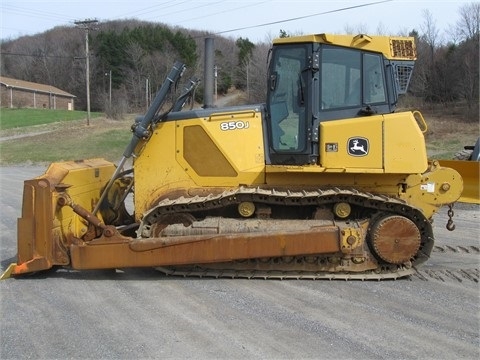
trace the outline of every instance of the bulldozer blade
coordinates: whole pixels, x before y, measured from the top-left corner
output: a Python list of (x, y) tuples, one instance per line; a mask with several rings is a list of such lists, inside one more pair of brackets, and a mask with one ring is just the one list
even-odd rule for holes
[(36, 178), (24, 182), (22, 214), (17, 223), (17, 262), (9, 266), (1, 278), (49, 269), (56, 265), (69, 265), (68, 242), (76, 237), (80, 237), (87, 227), (71, 208), (58, 206), (58, 200), (66, 189), (75, 203), (91, 210), (99, 200), (102, 191), (115, 170), (115, 165), (102, 159), (87, 160), (56, 163), (51, 164), (44, 174)]
[(479, 182), (480, 170), (480, 162), (476, 161), (456, 160), (439, 160), (441, 166), (454, 169), (460, 174), (463, 180), (464, 186), (462, 194), (458, 201), (460, 202), (476, 204), (480, 204), (480, 186)]

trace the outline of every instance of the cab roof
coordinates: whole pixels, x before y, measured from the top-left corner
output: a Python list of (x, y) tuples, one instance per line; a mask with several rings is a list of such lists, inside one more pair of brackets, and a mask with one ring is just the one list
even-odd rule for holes
[(284, 38), (278, 38), (273, 41), (273, 45), (303, 43), (320, 43), (354, 48), (383, 53), (386, 58), (392, 60), (416, 60), (416, 49), (415, 42), (413, 37), (388, 36), (370, 36), (365, 34), (351, 35), (341, 35), (321, 33), (321, 34), (304, 35)]

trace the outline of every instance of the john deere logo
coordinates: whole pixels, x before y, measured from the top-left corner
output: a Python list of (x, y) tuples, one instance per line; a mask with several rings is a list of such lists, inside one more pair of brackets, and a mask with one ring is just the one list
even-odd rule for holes
[(354, 156), (358, 156), (358, 157), (367, 155), (369, 151), (369, 143), (368, 139), (361, 137), (357, 137), (353, 138), (348, 139), (348, 146), (347, 151), (349, 155)]

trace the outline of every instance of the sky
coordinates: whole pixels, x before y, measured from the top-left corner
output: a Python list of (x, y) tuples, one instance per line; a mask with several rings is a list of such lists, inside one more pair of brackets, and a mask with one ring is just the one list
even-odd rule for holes
[(129, 19), (135, 19), (198, 30), (202, 30), (227, 37), (246, 38), (253, 42), (268, 42), (279, 35), (280, 29), (291, 35), (321, 33), (343, 33), (346, 29), (359, 30), (372, 34), (380, 32), (385, 35), (407, 34), (412, 29), (420, 30), (425, 21), (425, 9), (429, 12), (440, 35), (447, 34), (452, 29), (459, 18), (459, 7), (472, 1), (450, 0), (351, 0), (347, 1), (299, 0), (117, 0), (1, 0), (0, 27), (0, 39), (5, 40), (15, 39), (22, 36), (40, 33), (58, 26), (75, 26), (74, 22), (90, 19), (101, 21)]

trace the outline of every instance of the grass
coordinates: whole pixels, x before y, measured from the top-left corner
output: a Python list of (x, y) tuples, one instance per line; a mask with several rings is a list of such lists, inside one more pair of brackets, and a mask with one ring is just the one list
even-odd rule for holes
[(452, 116), (428, 116), (428, 114), (423, 114), (428, 125), (428, 130), (425, 137), (427, 146), (427, 152), (431, 159), (452, 159), (455, 154), (463, 149), (467, 145), (474, 145), (479, 136), (480, 128), (478, 122), (462, 122), (458, 117)]
[(79, 134), (64, 138), (65, 141), (44, 141), (43, 136), (35, 136), (39, 139), (24, 139), (21, 141), (9, 141), (0, 143), (0, 151), (1, 155), (0, 164), (25, 163), (37, 163), (70, 160), (75, 160), (101, 157), (114, 162), (120, 159), (124, 149), (130, 141), (131, 133), (127, 130), (115, 129), (103, 132), (91, 132), (87, 129), (82, 129), (83, 134)]
[[(131, 138), (130, 126), (134, 121), (134, 114), (122, 120), (114, 120), (108, 119), (97, 113), (92, 118), (89, 126), (86, 125), (86, 112), (61, 111), (20, 109), (1, 109), (0, 150), (0, 165), (35, 163), (48, 163), (56, 161), (73, 160), (101, 157), (116, 163), (121, 157)], [(454, 154), (462, 149), (466, 145), (473, 145), (479, 135), (479, 123), (463, 122), (461, 118), (450, 115), (429, 114), (425, 111), (424, 116), (428, 126), (428, 131), (426, 135), (427, 152), (430, 159), (452, 159)], [(283, 139), (291, 142), (290, 147), (295, 145), (294, 139)]]
[[(85, 119), (86, 123), (87, 116), (87, 112), (83, 111), (54, 110), (48, 109), (20, 109), (0, 108), (0, 130), (6, 130), (16, 128), (30, 127), (31, 126), (48, 124), (60, 122)], [(97, 112), (91, 112), (91, 118), (95, 118), (103, 115)]]
[(56, 161), (75, 160), (100, 157), (116, 163), (121, 157), (131, 138), (130, 126), (133, 122), (133, 117), (119, 121), (114, 121), (101, 116), (96, 117), (91, 119), (89, 127), (84, 118), (79, 119), (70, 119), (53, 123), (39, 124), (33, 126), (4, 129), (0, 130), (0, 165), (28, 163), (47, 163)]

